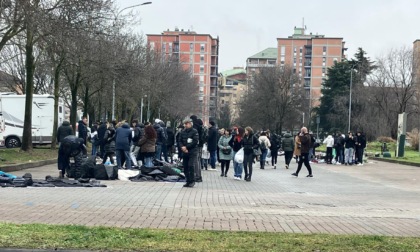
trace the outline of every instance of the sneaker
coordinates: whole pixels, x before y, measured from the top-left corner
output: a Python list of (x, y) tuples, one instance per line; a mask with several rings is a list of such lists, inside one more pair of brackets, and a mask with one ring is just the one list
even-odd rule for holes
[(356, 166), (364, 166), (362, 165), (364, 164), (360, 163)]
[(312, 176), (314, 175), (310, 174), (305, 177), (314, 177)]
[(288, 165), (284, 166), (287, 168), (285, 169), (289, 169), (289, 166)]
[(293, 173), (290, 175), (298, 177), (298, 174), (297, 173)]
[(275, 164), (273, 168), (276, 169), (276, 168)]
[(240, 180), (240, 178), (238, 177), (234, 177), (235, 180)]

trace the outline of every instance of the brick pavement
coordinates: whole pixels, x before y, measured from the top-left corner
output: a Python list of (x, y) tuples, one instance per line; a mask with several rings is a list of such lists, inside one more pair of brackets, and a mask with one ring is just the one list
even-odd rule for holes
[[(107, 188), (0, 188), (0, 221), (18, 223), (76, 224), (92, 226), (108, 226), (142, 228), (175, 228), (188, 229), (260, 231), (300, 233), (359, 234), (369, 234), (395, 236), (420, 236), (420, 168), (376, 161), (364, 166), (339, 166), (320, 164), (312, 164), (315, 178), (305, 178), (307, 172), (304, 167), (298, 179), (290, 175), (296, 168), (296, 163), (292, 164), (290, 169), (279, 168), (275, 170), (269, 167), (265, 170), (255, 169), (252, 182), (234, 181), (232, 167), (228, 178), (220, 177), (219, 171), (203, 171), (204, 182), (197, 184), (195, 188), (182, 188), (182, 183), (103, 181)], [(43, 178), (49, 174), (56, 175), (56, 164), (15, 172), (16, 176), (30, 171), (34, 178)], [(283, 157), (279, 157), (279, 162), (283, 163)]]

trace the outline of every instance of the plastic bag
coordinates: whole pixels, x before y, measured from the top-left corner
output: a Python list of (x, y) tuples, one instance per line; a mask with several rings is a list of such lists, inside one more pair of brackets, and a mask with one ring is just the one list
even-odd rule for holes
[(267, 156), (265, 157), (270, 158), (271, 158), (271, 151), (272, 150), (268, 149)]
[(238, 163), (243, 163), (244, 159), (244, 152), (242, 147), (235, 155), (234, 157), (234, 161)]

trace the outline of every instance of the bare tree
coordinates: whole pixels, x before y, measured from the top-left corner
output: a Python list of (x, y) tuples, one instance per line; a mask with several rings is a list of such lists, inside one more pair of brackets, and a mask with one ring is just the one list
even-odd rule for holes
[(303, 101), (302, 92), (302, 88), (298, 83), (298, 77), (292, 71), (290, 67), (286, 66), (284, 67), (278, 67), (262, 68), (260, 72), (256, 75), (240, 103), (240, 122), (244, 125), (251, 125), (258, 128), (268, 128), (277, 132), (281, 132), (289, 115), (293, 115), (296, 117), (297, 110), (299, 110)]

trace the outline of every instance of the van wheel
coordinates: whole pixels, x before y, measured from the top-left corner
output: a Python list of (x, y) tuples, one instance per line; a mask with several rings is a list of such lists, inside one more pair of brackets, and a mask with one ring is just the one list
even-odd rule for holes
[(19, 138), (17, 137), (10, 137), (6, 139), (5, 146), (8, 148), (17, 148), (21, 146), (21, 142)]

